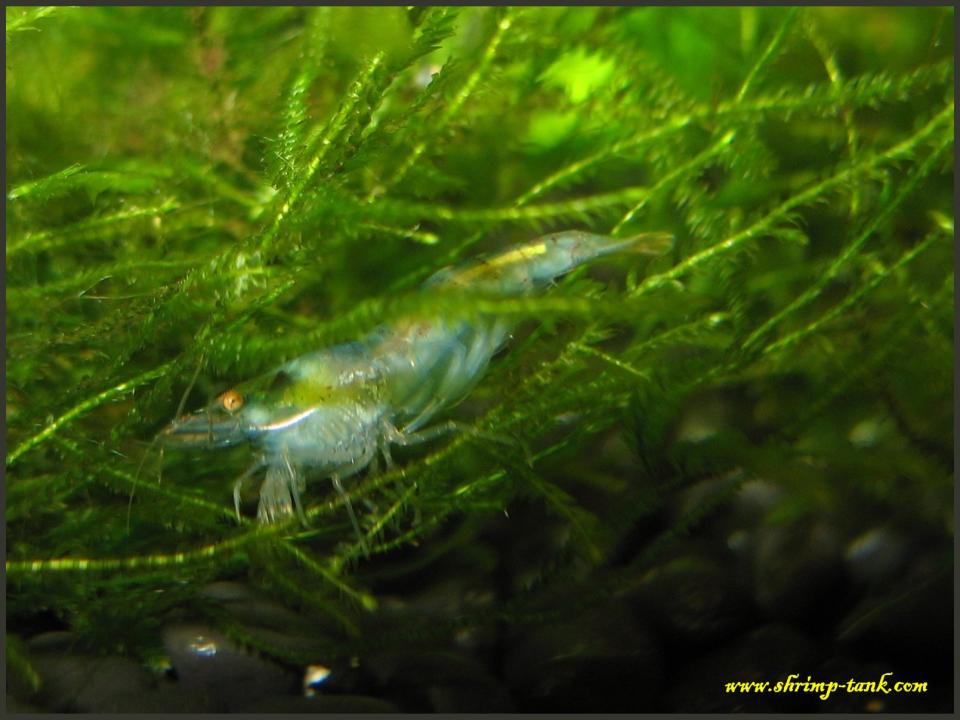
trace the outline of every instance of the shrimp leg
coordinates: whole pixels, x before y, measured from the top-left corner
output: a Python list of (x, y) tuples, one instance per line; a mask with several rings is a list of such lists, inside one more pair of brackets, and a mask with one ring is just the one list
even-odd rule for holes
[(353, 527), (365, 556), (369, 558), (369, 549), (367, 545), (351, 503), (350, 498), (343, 487), (341, 482), (340, 475), (335, 473), (331, 477), (331, 481), (336, 491), (344, 501), (349, 516)]
[(465, 424), (450, 420), (422, 430), (408, 430), (414, 422), (402, 429), (398, 429), (391, 425), (387, 425), (388, 441), (398, 445), (407, 446), (428, 442), (443, 435), (459, 430), (463, 432), (476, 433), (474, 429)]
[[(386, 467), (388, 471), (394, 467), (394, 463), (389, 445), (389, 440), (382, 440), (379, 445), (379, 449), (384, 458)], [(375, 473), (380, 469), (378, 463), (374, 470)]]
[(409, 446), (427, 442), (447, 434), (458, 431), (471, 436), (489, 440), (513, 447), (520, 445), (529, 461), (530, 455), (529, 451), (523, 443), (511, 437), (477, 429), (468, 424), (452, 420), (448, 420), (425, 429), (412, 432), (408, 430), (409, 425), (400, 430), (390, 424), (385, 427), (388, 441), (401, 446)]
[(257, 461), (246, 470), (235, 482), (233, 488), (233, 495), (236, 515), (238, 523), (241, 522), (240, 503), (240, 493), (243, 483), (247, 480), (266, 463), (265, 457), (260, 457)]

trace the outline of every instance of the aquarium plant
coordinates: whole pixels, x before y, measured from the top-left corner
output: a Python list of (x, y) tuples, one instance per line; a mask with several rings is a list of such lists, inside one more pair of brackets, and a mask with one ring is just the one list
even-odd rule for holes
[[(952, 569), (953, 459), (954, 12), (952, 8), (412, 7), (6, 7), (6, 539), (8, 674), (24, 698), (44, 691), (27, 642), (41, 632), (67, 630), (84, 653), (121, 655), (161, 674), (171, 665), (162, 629), (179, 618), (200, 618), (249, 652), (297, 668), (494, 629), (487, 663), (521, 708), (552, 707), (509, 671), (510, 637), (562, 625), (671, 571), (679, 550), (695, 540), (726, 553), (736, 506), (758, 482), (771, 491), (756, 522), (760, 533), (824, 521), (838, 537), (853, 539), (883, 520), (930, 551), (927, 579)], [(230, 489), (251, 462), (249, 447), (183, 453), (151, 442), (172, 419), (294, 358), (418, 314), (511, 325), (512, 337), (468, 397), (443, 415), (460, 430), (394, 453), (394, 464), (355, 475), (338, 494), (323, 476), (310, 476), (303, 497), (305, 521), (256, 522), (256, 481), (243, 491), (237, 518)], [(435, 272), (569, 228), (620, 238), (647, 232), (670, 233), (673, 247), (662, 255), (623, 257), (577, 269), (543, 293), (521, 297), (420, 287)], [(286, 636), (254, 630), (211, 598), (211, 583), (242, 583), (292, 613)], [(393, 625), (382, 617), (441, 577), (455, 584), (450, 607)], [(665, 708), (663, 673), (647, 695), (611, 709)]]

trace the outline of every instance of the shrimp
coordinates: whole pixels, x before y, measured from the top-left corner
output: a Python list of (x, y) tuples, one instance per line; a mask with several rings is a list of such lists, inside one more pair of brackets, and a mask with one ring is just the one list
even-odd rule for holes
[[(305, 522), (301, 501), (306, 472), (331, 479), (335, 489), (343, 495), (341, 481), (366, 469), (382, 454), (389, 468), (392, 464), (390, 445), (409, 445), (428, 441), (457, 427), (455, 423), (428, 424), (439, 414), (464, 397), (479, 382), (490, 361), (506, 341), (512, 327), (502, 316), (470, 321), (448, 319), (440, 312), (433, 316), (410, 317), (375, 329), (363, 339), (312, 352), (294, 359), (264, 375), (225, 391), (200, 411), (176, 417), (158, 436), (164, 446), (184, 448), (223, 448), (249, 443), (257, 449), (257, 459), (234, 485), (235, 511), (240, 518), (240, 489), (244, 481), (265, 467), (256, 518), (263, 524), (287, 520), (295, 513)], [(595, 258), (622, 251), (661, 254), (671, 247), (671, 237), (664, 233), (648, 233), (621, 240), (575, 230), (553, 234), (458, 268), (444, 268), (425, 281), (424, 288), (472, 289), (505, 297), (538, 293), (560, 276)], [(347, 501), (351, 522), (360, 534), (355, 516)]]

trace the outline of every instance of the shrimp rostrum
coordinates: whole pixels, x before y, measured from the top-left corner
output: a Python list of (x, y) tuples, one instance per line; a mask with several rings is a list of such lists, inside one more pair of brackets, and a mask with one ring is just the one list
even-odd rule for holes
[[(390, 445), (409, 445), (434, 438), (452, 427), (451, 423), (431, 424), (436, 416), (465, 396), (482, 377), (491, 358), (508, 338), (511, 327), (502, 316), (470, 321), (445, 318), (439, 308), (435, 315), (410, 317), (378, 328), (360, 340), (312, 352), (285, 363), (269, 373), (224, 392), (201, 411), (175, 418), (158, 436), (165, 446), (188, 448), (224, 448), (248, 442), (257, 449), (257, 461), (236, 483), (233, 497), (239, 518), (240, 484), (264, 468), (266, 472), (260, 491), (257, 518), (266, 523), (285, 520), (295, 513), (304, 519), (301, 498), (306, 474), (329, 478), (342, 494), (341, 480), (364, 470), (381, 454), (391, 466)], [(595, 258), (618, 252), (661, 253), (670, 248), (670, 235), (651, 233), (620, 239), (572, 230), (550, 235), (465, 266), (441, 270), (426, 281), (425, 287), (471, 290), (505, 296), (532, 295), (546, 288), (554, 279)]]

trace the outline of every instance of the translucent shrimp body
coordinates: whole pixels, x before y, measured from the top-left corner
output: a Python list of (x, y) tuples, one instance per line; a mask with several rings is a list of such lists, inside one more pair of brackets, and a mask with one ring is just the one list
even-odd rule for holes
[[(449, 424), (427, 426), (437, 415), (464, 397), (481, 378), (490, 360), (507, 339), (511, 327), (501, 318), (467, 322), (446, 319), (438, 315), (412, 317), (378, 328), (363, 339), (310, 353), (288, 362), (273, 371), (219, 395), (206, 409), (174, 419), (159, 435), (165, 445), (187, 448), (218, 448), (249, 442), (258, 449), (258, 460), (237, 483), (235, 494), (239, 514), (239, 484), (264, 466), (267, 473), (260, 491), (258, 517), (262, 523), (283, 520), (295, 512), (302, 516), (300, 501), (305, 471), (329, 478), (340, 491), (340, 480), (364, 470), (381, 452), (390, 465), (390, 445), (423, 442), (451, 428)], [(553, 234), (458, 268), (445, 268), (430, 278), (424, 287), (471, 289), (504, 296), (530, 295), (543, 289), (556, 278), (593, 259), (616, 252), (663, 253), (670, 245), (670, 237), (656, 233), (618, 239), (576, 231)]]

